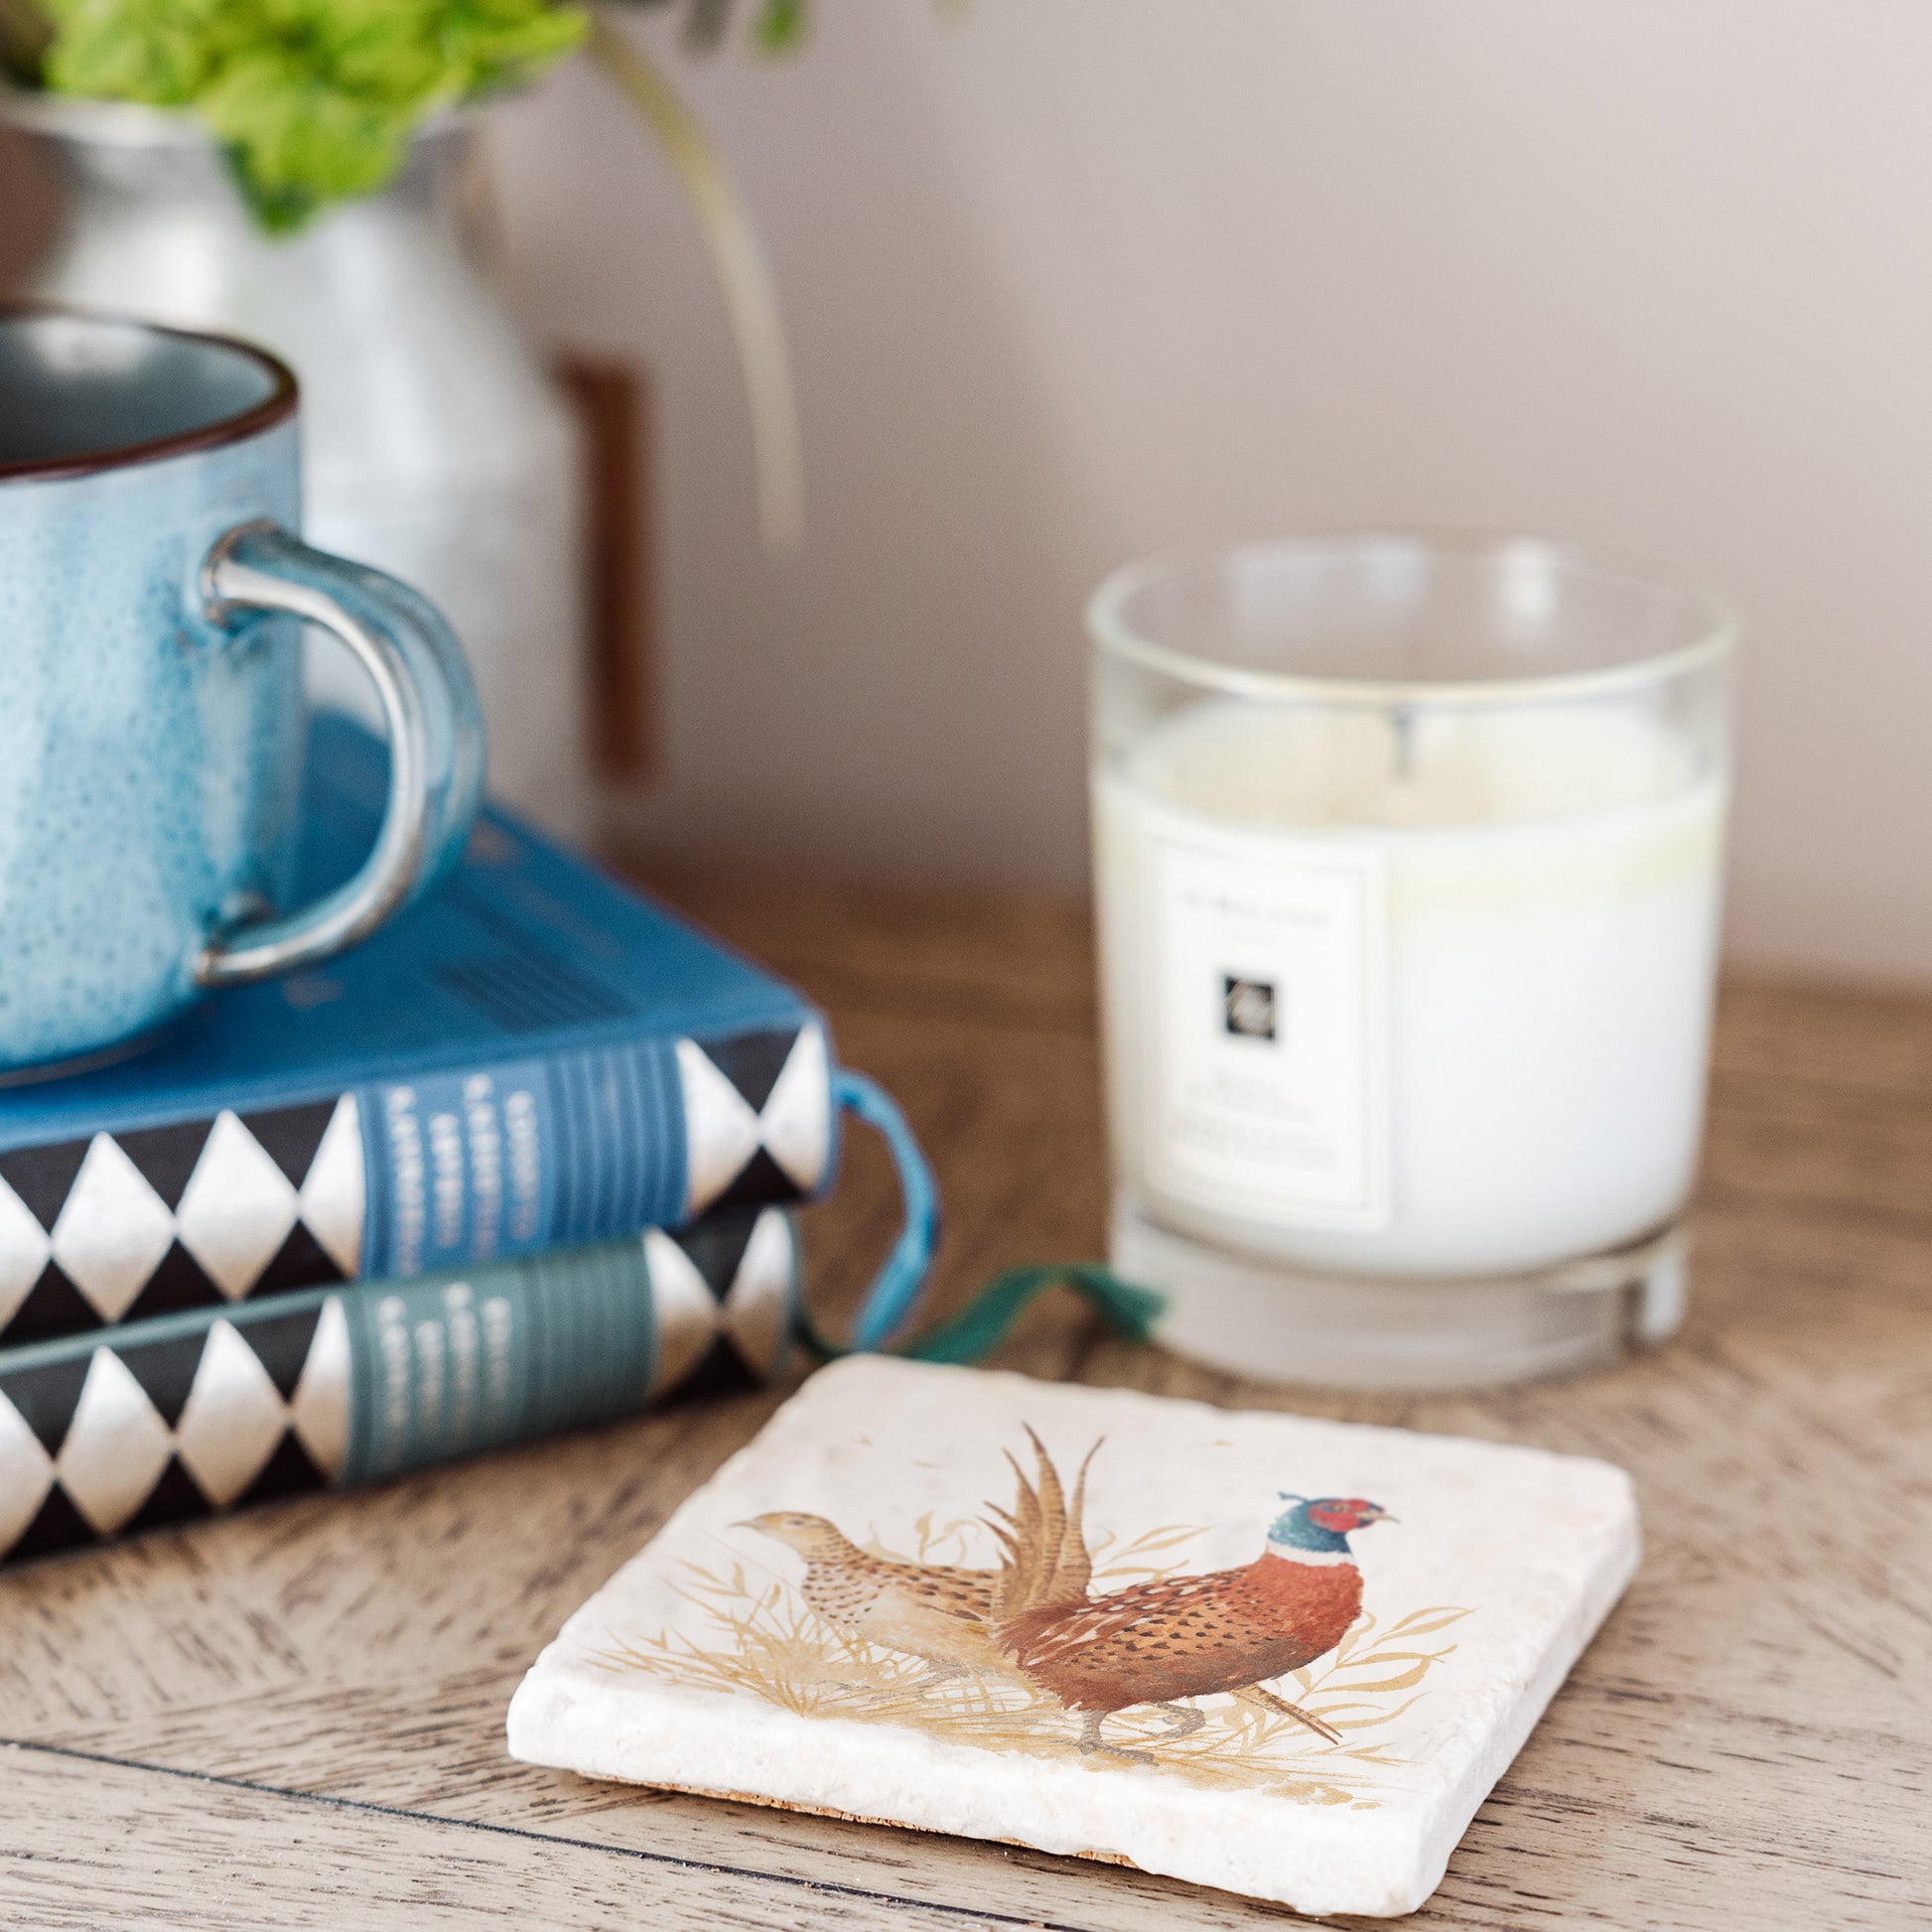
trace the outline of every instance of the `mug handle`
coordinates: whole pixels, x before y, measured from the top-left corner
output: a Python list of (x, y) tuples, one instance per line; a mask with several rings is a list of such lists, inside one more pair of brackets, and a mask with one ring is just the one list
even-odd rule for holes
[(345, 643), (376, 685), (389, 745), (389, 790), (384, 818), (370, 854), (353, 878), (305, 908), (247, 924), (207, 940), (194, 967), (197, 984), (213, 988), (275, 976), (315, 963), (361, 940), (446, 870), (461, 853), (479, 800), (484, 759), (484, 727), (476, 688), (460, 645), (446, 621), (419, 593), (385, 574), (315, 549), (271, 521), (238, 524), (214, 543), (202, 566), (201, 585), (206, 617), (217, 626), (232, 628), (253, 613), (288, 613), (322, 626)]

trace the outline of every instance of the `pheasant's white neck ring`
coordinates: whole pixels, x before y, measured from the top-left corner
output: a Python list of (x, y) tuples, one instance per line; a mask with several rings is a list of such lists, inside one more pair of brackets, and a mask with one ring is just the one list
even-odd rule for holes
[(1317, 1567), (1353, 1566), (1355, 1559), (1347, 1550), (1335, 1551), (1316, 1551), (1299, 1548), (1271, 1539), (1267, 1546), (1267, 1554), (1276, 1559), (1299, 1565)]

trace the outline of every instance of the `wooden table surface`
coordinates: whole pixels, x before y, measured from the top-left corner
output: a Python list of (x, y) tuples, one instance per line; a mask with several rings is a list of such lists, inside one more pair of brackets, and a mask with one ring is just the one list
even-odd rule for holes
[[(1345, 1399), (1246, 1385), (1099, 1336), (1075, 1308), (1042, 1305), (1000, 1358), (1026, 1371), (1535, 1444), (1611, 1458), (1635, 1472), (1648, 1540), (1642, 1573), (1473, 1825), (1419, 1925), (1825, 1928), (1927, 1924), (1932, 1889), (1932, 1004), (1734, 985), (1723, 1009), (1691, 1322), (1669, 1349), (1587, 1380), (1468, 1398)], [(336, 1498), (312, 1499), (0, 1576), (0, 1924), (32, 1926), (526, 1926), (1236, 1928), (1290, 1916), (1130, 1871), (1000, 1848), (598, 1784), (510, 1762), (501, 1741), (504, 1706), (523, 1669), (564, 1619), (770, 1411), (770, 1398), (672, 1413)], [(664, 876), (670, 895), (806, 986), (831, 1012), (845, 1057), (889, 1081), (927, 1142), (948, 1200), (940, 1303), (1013, 1261), (1096, 1254), (1104, 1204), (1089, 955), (1081, 907), (1010, 897), (820, 889), (750, 874)], [(885, 1242), (893, 1206), (883, 1160), (859, 1144), (836, 1200), (811, 1218), (813, 1273), (829, 1300), (859, 1281)]]

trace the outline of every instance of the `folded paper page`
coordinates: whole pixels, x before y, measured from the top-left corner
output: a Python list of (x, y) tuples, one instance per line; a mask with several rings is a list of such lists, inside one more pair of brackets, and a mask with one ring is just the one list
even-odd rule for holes
[(1459, 1837), (1636, 1568), (1638, 1523), (1628, 1477), (1608, 1464), (1526, 1449), (862, 1356), (814, 1376), (565, 1627), (532, 1668), (509, 1708), (509, 1748), (518, 1758), (588, 1774), (994, 1840), (1116, 1862), (1320, 1913), (1402, 1914), (1428, 1898)]

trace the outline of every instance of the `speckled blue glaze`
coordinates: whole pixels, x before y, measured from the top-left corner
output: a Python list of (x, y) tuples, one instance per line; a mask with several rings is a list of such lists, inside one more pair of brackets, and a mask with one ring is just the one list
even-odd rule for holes
[(251, 436), (197, 451), (69, 476), (0, 481), (0, 1067), (20, 1067), (86, 1053), (153, 1028), (195, 999), (194, 961), (210, 930), (254, 901), (285, 902), (294, 854), (305, 724), (299, 628), (291, 619), (260, 618), (231, 635), (204, 619), (198, 574), (212, 542), (239, 522), (264, 517), (299, 528), (298, 434), (292, 418)]

